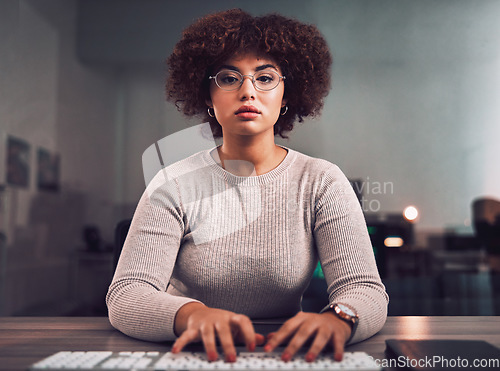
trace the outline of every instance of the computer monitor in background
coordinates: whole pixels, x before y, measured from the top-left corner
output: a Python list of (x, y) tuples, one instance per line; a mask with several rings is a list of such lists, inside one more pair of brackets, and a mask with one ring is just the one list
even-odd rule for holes
[(413, 223), (405, 218), (402, 213), (390, 213), (386, 214), (379, 213), (375, 214), (365, 214), (368, 231), (372, 244), (379, 271), (382, 278), (386, 277), (386, 255), (387, 249), (393, 249), (411, 245), (414, 239), (414, 234)]

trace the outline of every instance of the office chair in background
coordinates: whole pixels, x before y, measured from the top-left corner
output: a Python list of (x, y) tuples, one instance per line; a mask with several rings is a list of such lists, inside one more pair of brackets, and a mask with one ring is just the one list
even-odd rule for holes
[(493, 271), (500, 272), (500, 200), (486, 197), (482, 197), (474, 200), (472, 204), (472, 216), (475, 233), (482, 246), (487, 250), (490, 267)]

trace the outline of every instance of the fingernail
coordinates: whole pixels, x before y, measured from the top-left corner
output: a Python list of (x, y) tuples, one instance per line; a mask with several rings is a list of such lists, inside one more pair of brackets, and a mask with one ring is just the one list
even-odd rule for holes
[(311, 352), (308, 352), (305, 357), (305, 360), (308, 362), (313, 362), (315, 359), (315, 354)]
[(216, 361), (217, 359), (217, 353), (215, 351), (212, 351), (208, 352), (207, 356), (209, 361)]
[(248, 346), (248, 350), (251, 352), (255, 351), (256, 345), (255, 343), (250, 343)]
[(236, 360), (236, 355), (234, 354), (230, 354), (226, 356), (226, 362), (234, 363)]
[(264, 351), (267, 352), (271, 352), (272, 350), (271, 344), (270, 346), (269, 344), (264, 346)]
[(177, 353), (179, 352), (179, 348), (178, 347), (174, 345), (171, 350), (172, 353)]
[(282, 358), (282, 361), (286, 362), (290, 361), (291, 357), (290, 353), (286, 352), (285, 351), (282, 355), (281, 360)]

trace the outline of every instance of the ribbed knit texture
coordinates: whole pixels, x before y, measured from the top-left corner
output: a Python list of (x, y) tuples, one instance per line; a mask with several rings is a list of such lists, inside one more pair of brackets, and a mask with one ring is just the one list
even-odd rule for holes
[(301, 310), (301, 298), (309, 283), (319, 258), (327, 283), (330, 303), (340, 302), (354, 307), (360, 318), (358, 328), (351, 342), (361, 341), (380, 330), (386, 319), (388, 298), (377, 270), (362, 210), (350, 184), (338, 167), (324, 160), (312, 158), (287, 148), (288, 155), (274, 170), (259, 176), (239, 177), (227, 172), (214, 161), (209, 151), (200, 152), (161, 171), (149, 185), (138, 205), (107, 298), (110, 322), (119, 330), (130, 336), (146, 340), (159, 341), (175, 339), (174, 322), (177, 311), (187, 302), (200, 301), (206, 305), (245, 314), (254, 319), (292, 316)]

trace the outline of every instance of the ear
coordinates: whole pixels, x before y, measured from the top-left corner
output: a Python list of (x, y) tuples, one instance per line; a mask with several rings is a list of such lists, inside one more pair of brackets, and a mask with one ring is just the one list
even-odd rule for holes
[(211, 100), (210, 99), (206, 99), (205, 101), (206, 105), (210, 108), (213, 108), (213, 105)]
[(286, 106), (287, 102), (287, 98), (283, 98), (282, 101), (281, 107), (284, 108), (282, 107)]

